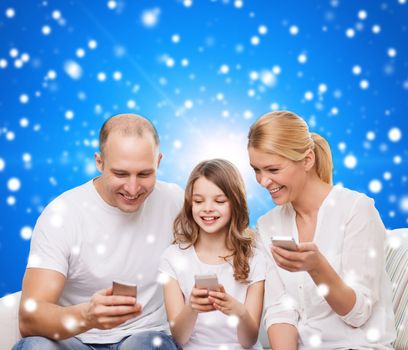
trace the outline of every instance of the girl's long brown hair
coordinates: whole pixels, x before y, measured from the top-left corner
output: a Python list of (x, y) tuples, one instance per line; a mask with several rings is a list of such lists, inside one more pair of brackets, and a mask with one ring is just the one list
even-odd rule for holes
[(194, 168), (188, 180), (185, 191), (184, 204), (174, 223), (174, 242), (184, 247), (181, 249), (187, 249), (196, 243), (199, 235), (199, 227), (193, 218), (192, 211), (192, 203), (193, 187), (196, 180), (203, 177), (210, 181), (222, 190), (229, 202), (231, 209), (231, 218), (226, 239), (226, 247), (233, 252), (230, 255), (223, 257), (226, 261), (232, 261), (235, 280), (242, 283), (248, 283), (249, 268), (249, 259), (253, 254), (253, 233), (248, 229), (249, 221), (249, 217), (244, 184), (241, 176), (238, 170), (231, 162), (221, 159), (213, 159), (201, 162)]

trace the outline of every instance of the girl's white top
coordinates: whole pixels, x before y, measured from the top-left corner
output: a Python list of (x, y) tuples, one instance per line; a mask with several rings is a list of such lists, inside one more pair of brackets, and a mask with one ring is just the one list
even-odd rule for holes
[[(259, 251), (255, 249), (254, 255), (250, 260), (249, 284), (243, 284), (236, 281), (233, 276), (233, 267), (227, 262), (222, 264), (212, 265), (202, 262), (197, 255), (193, 246), (186, 249), (180, 249), (178, 245), (172, 245), (166, 249), (162, 257), (159, 270), (170, 277), (177, 280), (186, 301), (189, 298), (193, 287), (195, 283), (194, 275), (207, 274), (216, 274), (218, 278), (218, 282), (224, 286), (226, 292), (242, 303), (244, 304), (248, 288), (253, 283), (265, 280), (266, 262), (264, 255)], [(205, 313), (199, 313), (197, 319), (193, 332), (187, 344), (183, 346), (184, 350), (195, 349), (193, 350), (210, 349), (226, 349), (231, 350), (242, 349), (238, 341), (237, 334), (237, 317), (233, 316), (228, 316), (219, 311), (212, 311)], [(263, 349), (258, 342), (252, 349)]]

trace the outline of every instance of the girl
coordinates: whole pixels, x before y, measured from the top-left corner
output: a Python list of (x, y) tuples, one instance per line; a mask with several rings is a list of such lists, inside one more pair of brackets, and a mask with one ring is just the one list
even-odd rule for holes
[[(267, 189), (277, 206), (259, 219), (257, 228), (260, 241), (280, 268), (279, 272), (291, 296), (298, 306), (300, 317), (298, 328), (300, 338), (299, 349), (307, 349), (313, 347), (321, 349), (392, 349), (391, 343), (395, 336), (390, 284), (384, 268), (384, 243), (385, 229), (371, 199), (360, 193), (338, 186), (332, 186), (332, 160), (329, 146), (325, 139), (314, 133), (309, 133), (308, 126), (302, 118), (288, 111), (275, 111), (267, 114), (258, 119), (250, 129), (248, 146), (250, 162), (258, 182)], [(292, 237), (299, 242), (296, 252), (270, 245), (270, 238), (276, 235)], [(272, 322), (266, 316), (266, 327)], [(273, 331), (268, 328), (268, 335), (273, 337)], [(266, 292), (265, 301), (272, 297)]]
[[(201, 162), (195, 167), (188, 181), (185, 193), (184, 206), (174, 223), (174, 244), (164, 252), (159, 270), (169, 277), (164, 286), (164, 296), (166, 309), (173, 337), (185, 349), (239, 349), (243, 348), (262, 349), (257, 341), (263, 301), (265, 272), (266, 264), (262, 254), (253, 248), (253, 241), (247, 229), (249, 220), (244, 188), (242, 179), (237, 169), (229, 161), (218, 159)], [(198, 288), (195, 284), (194, 275), (216, 274), (219, 283), (216, 288)]]

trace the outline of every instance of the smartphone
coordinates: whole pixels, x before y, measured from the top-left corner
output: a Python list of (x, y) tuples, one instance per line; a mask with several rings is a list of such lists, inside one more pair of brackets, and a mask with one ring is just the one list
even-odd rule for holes
[(114, 281), (113, 280), (112, 287), (112, 291), (113, 295), (130, 296), (135, 297), (136, 299), (137, 293), (137, 286), (134, 284), (124, 282)]
[(271, 239), (273, 245), (287, 250), (293, 251), (297, 251), (298, 249), (297, 243), (295, 241), (293, 237), (283, 236), (273, 236)]
[(209, 274), (205, 275), (195, 275), (195, 284), (196, 288), (205, 289), (214, 291), (218, 291), (219, 290), (218, 279), (216, 274)]

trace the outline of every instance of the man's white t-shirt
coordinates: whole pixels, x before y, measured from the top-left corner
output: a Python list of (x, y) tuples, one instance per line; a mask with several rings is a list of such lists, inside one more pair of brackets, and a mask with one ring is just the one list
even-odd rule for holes
[[(385, 270), (384, 245), (385, 229), (372, 200), (363, 194), (338, 186), (334, 186), (320, 207), (313, 241), (335, 271), (356, 292), (356, 303), (348, 314), (341, 316), (334, 312), (321, 293), (323, 289), (318, 287), (307, 272), (291, 272), (278, 268), (279, 273), (293, 302), (297, 306), (299, 314), (298, 330), (299, 334), (299, 349), (309, 349), (313, 347), (320, 350), (345, 349), (392, 349), (391, 342), (395, 339), (394, 318), (391, 299), (392, 295), (390, 282)], [(259, 219), (257, 226), (260, 241), (268, 252), (270, 259), (273, 260), (269, 247), (273, 235), (284, 235), (298, 239), (298, 232), (296, 222), (296, 212), (290, 203), (274, 208)], [(266, 323), (268, 323), (268, 310), (266, 310)], [(265, 298), (269, 297), (267, 289)]]
[(164, 330), (168, 329), (162, 295), (161, 285), (157, 283), (159, 258), (172, 241), (172, 232), (173, 222), (183, 203), (183, 191), (176, 185), (158, 181), (154, 189), (135, 213), (126, 213), (109, 205), (99, 196), (92, 180), (62, 194), (49, 204), (38, 219), (32, 237), (30, 254), (27, 268), (42, 268), (58, 271), (66, 277), (65, 286), (59, 304), (63, 306), (75, 305), (88, 302), (94, 293), (111, 286), (114, 280), (137, 284), (137, 300), (143, 307), (142, 314), (113, 329), (107, 330), (92, 329), (77, 336), (83, 343), (114, 343), (129, 335), (146, 330)]
[[(243, 284), (236, 281), (233, 276), (233, 268), (231, 264), (227, 262), (222, 264), (212, 265), (202, 262), (197, 255), (193, 246), (186, 249), (181, 249), (175, 244), (170, 246), (165, 250), (160, 263), (159, 270), (172, 278), (177, 280), (181, 290), (185, 299), (189, 298), (193, 287), (195, 283), (194, 275), (207, 274), (216, 274), (218, 278), (218, 282), (224, 286), (226, 292), (243, 304), (245, 301), (248, 287), (252, 284), (256, 282), (265, 280), (266, 268), (266, 262), (262, 253), (255, 249), (254, 255), (250, 260), (249, 284)], [(183, 346), (183, 350), (226, 349), (233, 350), (242, 349), (237, 337), (237, 325), (234, 317), (228, 316), (219, 311), (212, 311), (207, 313), (199, 313), (196, 322), (194, 329), (188, 343)], [(252, 349), (263, 349), (258, 342)]]

